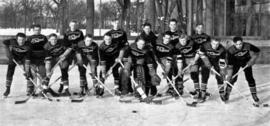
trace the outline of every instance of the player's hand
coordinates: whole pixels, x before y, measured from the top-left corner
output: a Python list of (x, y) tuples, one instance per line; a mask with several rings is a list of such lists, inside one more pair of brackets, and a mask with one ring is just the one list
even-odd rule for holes
[(225, 77), (225, 81), (226, 81), (230, 82), (232, 78), (232, 76), (228, 75)]
[(120, 59), (119, 57), (115, 59), (116, 64), (117, 63), (120, 63), (121, 61), (121, 57)]
[(191, 60), (190, 63), (190, 65), (195, 65), (196, 64), (195, 60)]
[(256, 63), (252, 60), (251, 60), (247, 62), (247, 66), (250, 67)]
[(24, 72), (24, 75), (26, 78), (27, 79), (31, 78), (30, 77), (30, 72), (26, 72), (25, 74)]

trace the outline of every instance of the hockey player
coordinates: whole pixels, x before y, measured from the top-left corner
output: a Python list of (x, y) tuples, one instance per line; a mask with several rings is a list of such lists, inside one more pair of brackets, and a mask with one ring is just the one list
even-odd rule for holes
[(221, 75), (216, 75), (216, 78), (220, 95), (221, 100), (224, 101), (225, 101), (224, 95), (224, 91), (223, 80), (225, 79), (226, 69), (226, 60), (225, 62), (226, 56), (226, 51), (224, 47), (220, 44), (220, 39), (216, 39), (212, 38), (210, 43), (204, 43), (203, 46), (202, 44), (198, 53), (203, 61), (204, 63), (207, 67), (202, 67), (202, 76), (201, 95), (201, 102), (203, 102), (206, 100), (206, 96), (207, 84), (209, 78), (210, 72), (210, 71), (212, 68), (212, 66), (214, 70), (220, 74)]
[[(58, 96), (58, 94), (54, 92), (51, 88), (48, 88), (48, 84), (53, 72), (52, 70), (53, 66), (58, 65), (55, 63), (60, 62), (59, 64), (61, 71), (61, 81), (64, 82), (68, 81), (68, 68), (70, 60), (71, 60), (70, 55), (69, 55), (72, 50), (72, 48), (68, 47), (64, 44), (67, 44), (62, 40), (57, 38), (57, 35), (53, 33), (49, 35), (48, 40), (49, 42), (45, 44), (44, 48), (46, 52), (45, 64), (46, 72), (47, 79), (44, 81), (44, 88), (48, 91), (54, 96)], [(65, 96), (69, 96), (70, 94), (69, 95), (68, 87), (63, 95)]]
[[(177, 21), (176, 19), (171, 19), (169, 22), (169, 31), (165, 31), (171, 35), (171, 40), (170, 42), (173, 46), (174, 48), (175, 46), (178, 42), (179, 37), (182, 33), (182, 32), (178, 30), (178, 26)], [(170, 77), (172, 79), (171, 77), (174, 76), (176, 76), (178, 72), (177, 73), (177, 68), (176, 57), (173, 57), (171, 70), (170, 71), (168, 75), (170, 75), (167, 77)], [(171, 88), (169, 88), (168, 92), (173, 92), (175, 91)]]
[(87, 81), (86, 76), (86, 69), (84, 68), (84, 64), (86, 67), (89, 63), (91, 70), (92, 75), (91, 73), (92, 78), (93, 86), (97, 88), (97, 81), (95, 78), (96, 75), (97, 77), (97, 65), (99, 61), (98, 54), (98, 47), (97, 43), (93, 41), (93, 37), (91, 34), (87, 34), (84, 38), (85, 38), (84, 41), (79, 42), (78, 45), (78, 51), (77, 49), (78, 54), (77, 59), (80, 75), (80, 88), (81, 86), (80, 96), (84, 96), (88, 91)]
[[(158, 61), (160, 65), (161, 63), (161, 66), (165, 73), (162, 74), (165, 74), (164, 77), (169, 76), (169, 73), (172, 66), (173, 53), (172, 52), (174, 47), (173, 46), (170, 42), (171, 38), (171, 36), (169, 32), (164, 32), (162, 36), (164, 37), (158, 39), (157, 42), (154, 47), (155, 53), (155, 54), (157, 57), (157, 63)], [(170, 85), (169, 88), (167, 92), (168, 94), (176, 96), (172, 93), (174, 93), (174, 91)]]
[[(45, 61), (45, 51), (43, 47), (48, 42), (47, 37), (41, 34), (41, 27), (38, 23), (37, 25), (34, 25), (33, 28), (34, 34), (31, 36), (29, 36), (27, 41), (30, 48), (30, 52), (31, 72), (31, 78), (35, 78), (32, 80), (37, 80), (38, 75), (36, 74), (39, 74), (41, 83), (46, 79), (46, 73), (44, 59)], [(28, 81), (28, 94), (34, 94), (32, 93), (34, 90), (34, 86), (31, 81)]]
[[(210, 42), (210, 36), (203, 32), (203, 24), (197, 24), (195, 28), (195, 34), (192, 35), (191, 38), (194, 42), (200, 46), (204, 44), (205, 43)], [(194, 87), (197, 87), (199, 88), (199, 89), (194, 88), (196, 89), (193, 91), (189, 92), (193, 95), (200, 96), (200, 94), (196, 94), (200, 92), (196, 91), (196, 90), (200, 90), (200, 89), (200, 85), (199, 81), (197, 82), (199, 83), (194, 83)], [(202, 67), (205, 67), (201, 59), (198, 59), (197, 64), (198, 66), (198, 70), (202, 69)], [(197, 72), (196, 80), (198, 80), (199, 80), (199, 72), (198, 74)], [(201, 85), (206, 85), (202, 83)], [(208, 93), (207, 93), (208, 95), (210, 94)], [(195, 74), (194, 77), (195, 79)]]
[(174, 47), (178, 42), (178, 40), (179, 36), (183, 33), (182, 32), (178, 30), (178, 26), (177, 21), (176, 19), (171, 19), (169, 22), (169, 29), (171, 30), (165, 32), (168, 32), (171, 36), (171, 43)]
[[(158, 75), (157, 75), (153, 65), (154, 62), (149, 54), (150, 54), (150, 50), (146, 48), (145, 47), (145, 42), (143, 38), (139, 38), (135, 43), (131, 44), (127, 50), (126, 49), (125, 57), (127, 57), (128, 58), (131, 65), (131, 69), (129, 68), (127, 69), (132, 70), (133, 70), (134, 76), (134, 78), (137, 84), (143, 88), (146, 95), (149, 96), (149, 90), (151, 86), (155, 86), (159, 85), (161, 80), (160, 79)], [(151, 81), (149, 82), (148, 83), (147, 78), (151, 78)]]
[[(28, 78), (30, 77), (30, 69), (29, 50), (29, 45), (28, 47), (25, 43), (26, 39), (26, 35), (22, 33), (18, 33), (16, 36), (16, 39), (9, 39), (4, 41), (5, 49), (8, 60), (8, 66), (6, 78), (6, 89), (3, 95), (5, 97), (7, 97), (10, 93), (10, 89), (12, 82), (14, 73), (16, 66), (16, 64), (12, 61), (14, 60), (20, 64), (23, 65), (26, 72), (25, 76)], [(30, 95), (30, 93), (31, 92), (27, 91), (27, 94)], [(29, 86), (33, 86), (31, 85), (26, 85)]]
[[(153, 61), (156, 60), (155, 57), (155, 48), (153, 48), (156, 44), (157, 36), (152, 32), (151, 28), (151, 24), (149, 23), (145, 23), (143, 26), (143, 30), (140, 34), (135, 40), (136, 42), (138, 38), (139, 39), (144, 39), (145, 43), (145, 48), (149, 49), (150, 57), (151, 57)], [(152, 85), (154, 86), (148, 87), (144, 87), (146, 88), (146, 92), (151, 92), (151, 95), (155, 96), (157, 92), (157, 90), (156, 86)], [(155, 69), (157, 68), (157, 64), (154, 62), (153, 63)], [(150, 84), (151, 79), (150, 78), (146, 78), (149, 80), (147, 80)], [(147, 72), (146, 74), (148, 74)]]
[[(77, 47), (79, 42), (83, 40), (84, 38), (83, 32), (77, 28), (77, 22), (73, 20), (71, 21), (70, 21), (69, 25), (69, 29), (66, 33), (65, 31), (64, 38), (64, 42), (66, 46), (67, 47), (72, 48), (72, 50), (70, 56), (73, 60), (74, 61), (76, 61), (77, 53), (76, 54)], [(68, 80), (66, 81), (62, 81), (60, 84), (60, 86), (58, 92), (60, 93), (65, 89), (64, 95), (65, 94), (71, 94), (68, 91), (69, 82)], [(69, 65), (72, 63), (72, 60), (70, 60)]]
[[(183, 69), (189, 65), (190, 65), (190, 72), (191, 80), (192, 78), (194, 84), (199, 82), (197, 81), (199, 81), (197, 77), (198, 71), (198, 64), (197, 66), (196, 61), (199, 57), (197, 56), (196, 58), (196, 54), (199, 47), (197, 43), (196, 43), (186, 35), (184, 34), (183, 34), (179, 37), (178, 41), (179, 40), (175, 47), (175, 51), (174, 55), (176, 55), (177, 66), (178, 70), (176, 81), (176, 87), (180, 94), (182, 95), (184, 86), (183, 83)], [(196, 86), (198, 85), (194, 85), (196, 90), (198, 91), (199, 89), (200, 88)], [(196, 96), (195, 98), (197, 98)]]
[[(127, 44), (127, 42), (124, 36), (121, 36), (125, 34), (120, 30), (111, 30), (111, 31), (106, 33), (104, 36), (104, 40), (101, 44), (99, 48), (100, 60), (100, 64), (101, 76), (103, 80), (106, 79), (106, 73), (114, 64), (119, 62), (122, 61), (124, 55), (124, 51)], [(121, 93), (121, 88), (119, 82), (120, 77), (119, 74), (118, 70), (120, 66), (118, 63), (117, 65), (113, 67), (112, 71), (114, 79), (115, 90), (115, 94), (118, 95), (122, 94)], [(97, 94), (98, 95), (102, 96), (103, 94), (102, 90), (101, 93)], [(117, 38), (112, 39), (114, 35)]]
[[(239, 36), (233, 38), (233, 40), (234, 44), (228, 49), (228, 76), (227, 80), (233, 84), (237, 81), (237, 76), (234, 78), (232, 78), (232, 75), (236, 74), (239, 71), (240, 67), (244, 67), (245, 65), (249, 66), (245, 69), (244, 70), (245, 76), (249, 86), (252, 97), (255, 102), (255, 104), (259, 104), (259, 98), (257, 97), (256, 84), (255, 80), (254, 79), (252, 69), (252, 65), (254, 65), (259, 55), (260, 51), (260, 49), (253, 45), (249, 43), (243, 42), (243, 41), (242, 37), (237, 37)], [(229, 96), (233, 86), (227, 85), (225, 96), (225, 100), (229, 100)]]
[[(120, 28), (120, 25), (118, 20), (115, 20), (112, 22), (113, 28), (105, 34), (104, 38), (104, 42), (101, 44), (100, 49), (101, 66), (107, 65), (106, 66), (107, 71), (115, 62), (117, 63), (123, 60), (124, 50), (125, 50), (124, 48), (128, 45), (127, 36), (126, 32)], [(118, 70), (118, 68), (121, 66), (118, 64), (114, 67), (113, 71), (114, 81), (114, 87), (116, 96), (121, 94), (121, 89), (120, 78)], [(103, 63), (106, 62), (106, 64)]]

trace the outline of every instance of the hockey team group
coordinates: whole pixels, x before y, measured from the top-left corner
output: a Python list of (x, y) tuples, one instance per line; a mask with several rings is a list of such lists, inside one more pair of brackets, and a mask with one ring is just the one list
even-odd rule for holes
[[(60, 39), (54, 32), (47, 37), (41, 34), (41, 25), (33, 25), (33, 35), (27, 36), (22, 33), (17, 33), (16, 38), (3, 41), (8, 59), (8, 64), (6, 78), (6, 89), (2, 96), (8, 98), (16, 66), (23, 71), (27, 84), (27, 88), (26, 92), (28, 99), (31, 97), (44, 97), (50, 100), (55, 97), (69, 97), (74, 96), (69, 89), (69, 71), (76, 66), (78, 67), (80, 82), (77, 83), (80, 88), (77, 98), (83, 98), (89, 95), (90, 91), (94, 89), (94, 95), (100, 99), (104, 94), (105, 90), (115, 97), (120, 97), (119, 101), (126, 102), (131, 100), (126, 99), (132, 97), (142, 102), (151, 103), (156, 99), (169, 96), (176, 99), (180, 98), (183, 99), (182, 95), (186, 93), (192, 97), (194, 102), (186, 104), (191, 106), (205, 102), (211, 93), (207, 92), (207, 85), (210, 74), (214, 72), (220, 98), (226, 104), (229, 100), (230, 94), (236, 81), (239, 73), (244, 72), (251, 94), (255, 106), (261, 105), (259, 98), (257, 97), (256, 84), (252, 71), (252, 65), (254, 65), (261, 49), (251, 44), (243, 41), (241, 36), (233, 37), (233, 43), (230, 47), (226, 48), (221, 44), (221, 39), (208, 36), (203, 30), (203, 24), (197, 24), (194, 29), (195, 33), (189, 36), (179, 30), (177, 20), (171, 19), (169, 22), (169, 30), (156, 36), (151, 30), (151, 24), (147, 23), (143, 24), (141, 33), (136, 37), (135, 42), (130, 44), (127, 39), (127, 33), (119, 27), (119, 20), (112, 21), (113, 27), (111, 30), (104, 34), (102, 42), (99, 44), (94, 41), (93, 35), (89, 34), (83, 35), (82, 31), (77, 28), (77, 22), (72, 20), (69, 24), (69, 29), (65, 32), (64, 37)], [(183, 78), (189, 74), (195, 89), (189, 92), (185, 90), (184, 83), (188, 80)], [(106, 86), (105, 81), (112, 73), (114, 80), (114, 86), (113, 91)], [(56, 80), (51, 80), (54, 70), (60, 66), (61, 76)], [(166, 79), (165, 91), (161, 93), (157, 88), (161, 83), (161, 79)], [(61, 79), (58, 91), (54, 91), (51, 87), (56, 81)], [(87, 75), (91, 75), (89, 79), (93, 83), (93, 88), (88, 87)], [(156, 74), (158, 65), (162, 70), (162, 76)], [(41, 83), (38, 85), (37, 80)]]

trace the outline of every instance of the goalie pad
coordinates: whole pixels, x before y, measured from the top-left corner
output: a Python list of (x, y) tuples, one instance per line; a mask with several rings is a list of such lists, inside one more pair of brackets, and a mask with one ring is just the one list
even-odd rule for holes
[(138, 84), (141, 83), (143, 85), (145, 85), (146, 81), (145, 80), (145, 71), (143, 66), (139, 65), (136, 65), (138, 66), (134, 66), (136, 67), (135, 70), (136, 79), (135, 79)]

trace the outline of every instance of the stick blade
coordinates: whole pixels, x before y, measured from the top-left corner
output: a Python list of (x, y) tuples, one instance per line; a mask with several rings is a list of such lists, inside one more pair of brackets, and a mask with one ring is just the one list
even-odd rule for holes
[(14, 104), (22, 104), (27, 102), (30, 98), (30, 97), (25, 98), (27, 99), (19, 100), (15, 101)]

